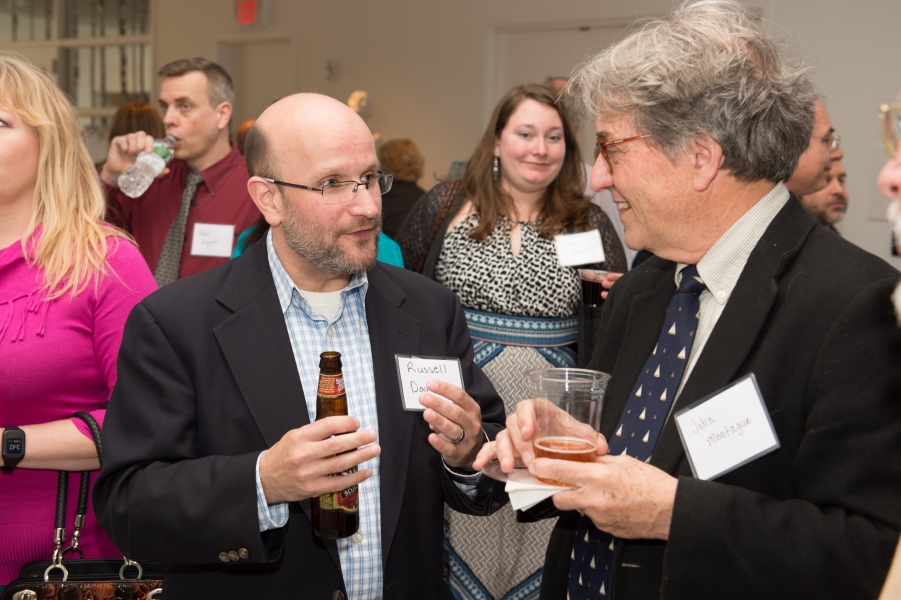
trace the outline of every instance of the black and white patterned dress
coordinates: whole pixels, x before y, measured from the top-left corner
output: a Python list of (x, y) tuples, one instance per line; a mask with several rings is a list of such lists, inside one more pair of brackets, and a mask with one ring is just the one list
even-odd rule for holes
[[(468, 235), (480, 222), (479, 214), (471, 214), (446, 234), (435, 270), (435, 279), (456, 293), (465, 308), (499, 314), (528, 317), (569, 317), (577, 313), (580, 300), (580, 284), (577, 269), (559, 265), (553, 240), (541, 238), (537, 223), (521, 223), (522, 241), (519, 255), (513, 256), (510, 241), (510, 221), (502, 217), (497, 226), (484, 241), (475, 240)], [(550, 519), (534, 523), (516, 523), (514, 510), (508, 505), (490, 517), (472, 517), (445, 509), (449, 527), (451, 582), (456, 597), (466, 599), (484, 597), (486, 592), (492, 598), (537, 598), (545, 549), (556, 519)], [(533, 347), (506, 346), (482, 368), (504, 401), (507, 414), (513, 412), (517, 403), (530, 395), (524, 371), (555, 366)]]

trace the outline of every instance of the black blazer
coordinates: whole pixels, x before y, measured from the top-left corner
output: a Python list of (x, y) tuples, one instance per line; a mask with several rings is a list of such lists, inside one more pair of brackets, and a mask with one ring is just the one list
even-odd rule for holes
[[(672, 419), (666, 423), (650, 463), (679, 478), (669, 542), (630, 539), (617, 548), (612, 595), (615, 600), (651, 599), (876, 598), (886, 575), (901, 528), (901, 338), (889, 297), (900, 275), (893, 267), (820, 227), (793, 196), (772, 222), (752, 254), (674, 409), (680, 409), (751, 372), (756, 375), (782, 448), (708, 483), (694, 478)], [(674, 263), (654, 257), (616, 283), (604, 310), (601, 336), (589, 367), (612, 373), (602, 417), (604, 434), (611, 437), (636, 379), (658, 337), (665, 311), (674, 289)], [(576, 513), (563, 513), (550, 540), (541, 592), (542, 599), (564, 599)]]
[[(309, 423), (301, 382), (267, 260), (266, 245), (261, 243), (225, 265), (166, 286), (137, 305), (128, 319), (118, 361), (118, 380), (107, 413), (103, 433), (105, 463), (94, 490), (94, 508), (102, 525), (127, 557), (167, 563), (166, 598), (335, 598), (346, 595), (336, 543), (312, 534), (309, 500), (291, 503), (287, 526), (260, 534), (256, 507), (255, 466), (259, 452), (273, 445), (288, 431)], [(442, 576), (443, 508), (446, 501), (455, 510), (476, 514), (492, 512), (504, 502), (502, 486), (497, 486), (484, 509), (473, 505), (452, 483), (437, 452), (428, 443), (429, 428), (420, 413), (402, 411), (394, 353), (460, 357), (467, 391), (481, 404), (485, 430), (492, 440), (504, 421), (503, 404), (486, 377), (473, 363), (471, 342), (458, 297), (423, 276), (380, 264), (371, 270), (365, 303), (371, 341), (381, 449), (381, 525), (385, 598), (452, 598)], [(223, 564), (219, 553), (247, 549), (247, 558)]]

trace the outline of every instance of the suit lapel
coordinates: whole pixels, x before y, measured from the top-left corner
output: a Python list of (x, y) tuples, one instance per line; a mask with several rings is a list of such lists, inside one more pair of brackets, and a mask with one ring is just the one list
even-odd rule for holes
[(270, 448), (290, 430), (310, 423), (304, 396), (284, 318), (269, 268), (265, 244), (255, 244), (248, 252), (247, 260), (237, 261), (216, 300), (236, 312), (216, 327), (214, 333), (257, 426)]
[[(724, 387), (733, 381), (755, 346), (779, 293), (778, 280), (784, 270), (803, 244), (816, 222), (804, 211), (796, 197), (792, 196), (773, 220), (751, 254), (723, 312), (716, 324), (698, 360), (673, 408), (678, 410)], [(669, 473), (673, 473), (685, 453), (673, 419), (669, 418), (649, 463)]]
[[(268, 447), (274, 445), (289, 431), (310, 423), (304, 394), (286, 325), (270, 270), (265, 242), (253, 245), (242, 257), (236, 258), (231, 272), (216, 299), (235, 313), (215, 327), (213, 331), (244, 399)], [(329, 552), (336, 566), (340, 570), (340, 561), (335, 540), (321, 540)], [(310, 499), (299, 503), (307, 519), (312, 523)]]
[(383, 568), (386, 563), (400, 516), (409, 468), (414, 426), (417, 419), (421, 418), (421, 413), (403, 411), (394, 354), (419, 354), (421, 346), (419, 322), (401, 309), (406, 295), (384, 274), (383, 268), (377, 265), (368, 273), (369, 285), (365, 302), (374, 373), (379, 430), (379, 442), (382, 450), (380, 458), (381, 529)]

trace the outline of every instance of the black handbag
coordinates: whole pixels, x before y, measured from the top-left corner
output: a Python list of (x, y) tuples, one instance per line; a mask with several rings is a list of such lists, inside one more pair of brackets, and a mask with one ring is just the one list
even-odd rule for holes
[[(139, 563), (124, 557), (120, 559), (84, 559), (78, 543), (87, 513), (90, 483), (90, 471), (81, 472), (79, 495), (71, 544), (63, 549), (66, 540), (65, 527), (66, 508), (68, 493), (68, 471), (59, 472), (52, 560), (33, 562), (23, 568), (18, 578), (8, 584), (0, 595), (1, 600), (161, 600), (164, 566), (153, 563)], [(91, 432), (101, 464), (103, 460), (99, 425), (89, 413), (79, 412), (71, 416), (84, 422)], [(69, 553), (78, 557), (65, 559)]]

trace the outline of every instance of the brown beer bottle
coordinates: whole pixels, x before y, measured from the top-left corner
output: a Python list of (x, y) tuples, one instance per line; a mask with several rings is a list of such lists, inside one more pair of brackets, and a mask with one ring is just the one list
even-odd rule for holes
[[(348, 537), (357, 532), (359, 524), (358, 493), (358, 485), (339, 492), (329, 493), (312, 498), (313, 531), (320, 537), (328, 539), (336, 539)], [(327, 350), (320, 355), (320, 371), (317, 396), (316, 420), (331, 416), (347, 416), (347, 400), (341, 362), (340, 353)], [(357, 465), (344, 472), (332, 475), (337, 477), (357, 472)]]

